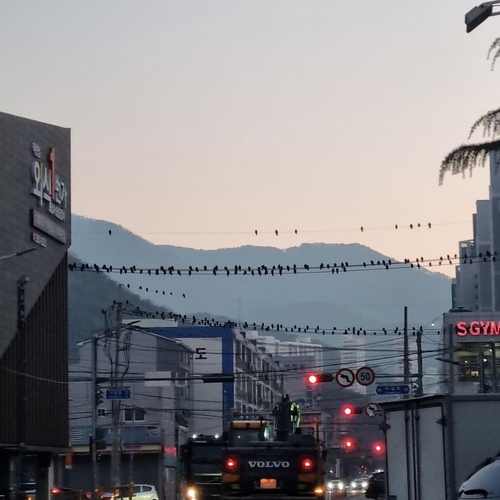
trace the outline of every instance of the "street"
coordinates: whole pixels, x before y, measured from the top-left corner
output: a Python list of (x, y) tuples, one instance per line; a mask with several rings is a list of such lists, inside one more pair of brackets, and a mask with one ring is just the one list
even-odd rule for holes
[[(346, 498), (350, 500), (365, 500), (365, 494), (364, 492), (360, 492), (358, 493), (347, 493), (347, 496), (341, 498)], [(336, 500), (336, 498), (335, 497), (331, 497), (331, 499), (328, 493), (327, 494), (325, 497), (325, 500)]]

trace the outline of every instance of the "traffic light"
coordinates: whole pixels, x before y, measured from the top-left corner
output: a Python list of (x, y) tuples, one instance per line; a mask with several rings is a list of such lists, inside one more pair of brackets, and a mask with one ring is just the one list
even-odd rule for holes
[(380, 454), (384, 453), (385, 448), (383, 443), (379, 442), (375, 442), (373, 445), (372, 449), (374, 454), (380, 455)]
[(341, 414), (346, 417), (350, 417), (354, 415), (361, 414), (363, 413), (363, 409), (362, 407), (358, 407), (348, 404), (345, 405), (341, 407)]
[(102, 388), (98, 385), (96, 387), (95, 398), (95, 402), (97, 407), (98, 406), (104, 402), (104, 396)]
[(307, 376), (307, 380), (310, 385), (315, 385), (319, 383), (330, 382), (334, 381), (334, 378), (335, 380), (334, 374), (328, 373), (312, 373)]
[(350, 451), (354, 450), (355, 446), (355, 442), (353, 438), (345, 438), (343, 442), (343, 447), (346, 451)]

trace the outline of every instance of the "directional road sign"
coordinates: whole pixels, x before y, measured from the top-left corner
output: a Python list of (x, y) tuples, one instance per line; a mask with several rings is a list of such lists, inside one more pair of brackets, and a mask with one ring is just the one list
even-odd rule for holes
[(401, 395), (401, 394), (405, 395), (409, 394), (410, 390), (410, 389), (409, 385), (381, 385), (376, 388), (376, 392), (378, 395), (393, 394)]
[(106, 399), (111, 400), (131, 399), (130, 398), (130, 390), (128, 389), (115, 389), (111, 390), (106, 390)]
[(356, 380), (360, 385), (364, 386), (368, 386), (372, 384), (374, 382), (375, 378), (375, 374), (372, 368), (371, 368), (367, 366), (362, 366), (364, 367), (359, 368), (356, 373)]
[(365, 412), (369, 417), (373, 417), (378, 414), (380, 413), (380, 408), (378, 404), (374, 403), (369, 403), (365, 408)]
[(355, 376), (353, 371), (348, 368), (341, 368), (336, 374), (335, 378), (337, 383), (342, 387), (346, 388), (352, 386), (355, 380)]

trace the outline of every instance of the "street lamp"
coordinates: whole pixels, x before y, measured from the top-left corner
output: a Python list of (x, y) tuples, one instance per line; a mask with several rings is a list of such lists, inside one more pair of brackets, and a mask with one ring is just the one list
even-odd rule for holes
[(0, 260), (4, 260), (10, 258), (20, 256), (38, 249), (38, 247), (31, 247), (31, 248), (18, 252), (13, 253), (0, 256)]
[(493, 16), (499, 15), (500, 11), (493, 12), (493, 7), (497, 7), (500, 6), (500, 0), (494, 0), (492, 1), (485, 2), (475, 7), (468, 12), (465, 16), (466, 31), (468, 33), (472, 31), (490, 17)]
[(466, 366), (465, 363), (451, 359), (437, 357), (433, 359), (435, 359), (438, 361), (442, 362), (447, 363), (458, 366)]

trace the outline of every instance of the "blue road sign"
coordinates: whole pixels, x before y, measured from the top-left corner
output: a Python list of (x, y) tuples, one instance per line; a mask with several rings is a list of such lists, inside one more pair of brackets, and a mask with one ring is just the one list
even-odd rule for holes
[(379, 395), (392, 394), (405, 395), (409, 394), (410, 390), (410, 389), (409, 385), (382, 385), (377, 387), (375, 392)]
[(106, 399), (113, 400), (126, 399), (130, 399), (130, 390), (126, 389), (117, 389), (113, 390), (106, 390)]

